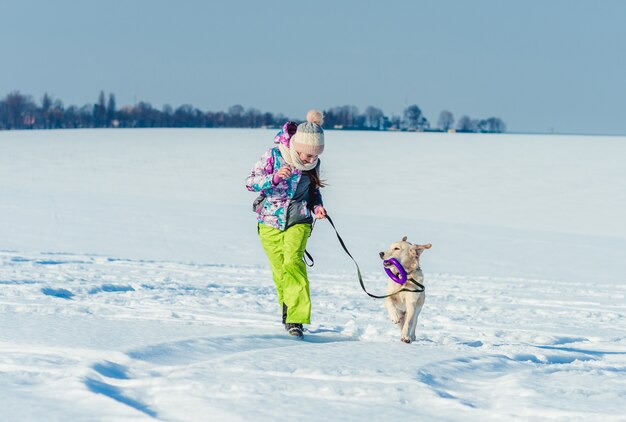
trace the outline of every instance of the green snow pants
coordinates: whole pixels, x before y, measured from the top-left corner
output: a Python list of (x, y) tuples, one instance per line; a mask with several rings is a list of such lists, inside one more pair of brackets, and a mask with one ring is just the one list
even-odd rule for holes
[(283, 303), (287, 306), (287, 315), (286, 322), (291, 323), (309, 324), (311, 308), (309, 285), (305, 263), (303, 257), (307, 241), (311, 233), (312, 228), (310, 224), (296, 224), (283, 231), (263, 224), (259, 224), (258, 229), (261, 243), (268, 257), (270, 264), (281, 310)]

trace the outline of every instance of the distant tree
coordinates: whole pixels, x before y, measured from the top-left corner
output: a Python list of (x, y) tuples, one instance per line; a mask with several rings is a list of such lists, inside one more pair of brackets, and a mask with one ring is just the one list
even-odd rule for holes
[(229, 106), (228, 113), (232, 116), (239, 117), (243, 115), (245, 110), (245, 108), (241, 105), (237, 104), (230, 107)]
[(246, 112), (244, 118), (244, 127), (258, 128), (261, 124), (261, 119), (262, 113), (257, 109), (253, 108), (249, 108)]
[(113, 125), (113, 123), (116, 119), (116, 104), (115, 95), (111, 93), (109, 97), (106, 109), (106, 125), (109, 126)]
[(43, 126), (46, 130), (50, 128), (50, 111), (52, 107), (53, 103), (53, 99), (49, 96), (47, 92), (43, 95), (42, 101), (41, 114), (43, 122)]
[(363, 114), (357, 114), (355, 117), (353, 127), (355, 128), (353, 129), (361, 130), (365, 129), (365, 115)]
[(159, 110), (154, 109), (151, 104), (146, 102), (140, 101), (136, 106), (132, 108), (132, 114), (134, 118), (135, 123), (134, 127), (158, 127), (159, 125), (160, 114)]
[(421, 109), (416, 105), (411, 105), (404, 110), (404, 114), (405, 124), (408, 130), (413, 130), (428, 127), (428, 122), (422, 113)]
[(173, 114), (174, 111), (171, 105), (169, 104), (165, 104), (162, 109), (162, 113), (170, 115)]
[(504, 122), (499, 118), (493, 117), (489, 117), (491, 118), (486, 119), (486, 125), (488, 132), (493, 133), (502, 133), (506, 132), (506, 126)]
[(377, 108), (372, 106), (368, 106), (364, 113), (364, 124), (365, 128), (372, 129), (377, 129), (381, 130), (384, 129), (384, 114), (381, 110)]
[(86, 104), (78, 110), (79, 114), (79, 120), (80, 128), (99, 127), (96, 123), (95, 119), (94, 106), (89, 106), (91, 105)]
[(506, 126), (500, 118), (492, 117), (485, 119), (472, 119), (467, 116), (463, 116), (459, 121), (457, 125), (457, 130), (461, 132), (468, 132), (491, 133), (501, 133), (506, 131)]
[(446, 132), (453, 127), (454, 121), (454, 117), (452, 113), (449, 111), (445, 110), (440, 113), (438, 120), (438, 126), (442, 131)]
[(381, 130), (386, 130), (390, 128), (392, 124), (392, 122), (391, 118), (387, 116), (383, 116), (383, 120)]
[(205, 113), (205, 115), (206, 127), (211, 128), (215, 127), (215, 113), (210, 111), (209, 111)]
[[(273, 127), (281, 128), (284, 123), (288, 121), (298, 122), (298, 120), (296, 119), (291, 118), (287, 117), (281, 113), (280, 113), (276, 115), (272, 115), (273, 119)], [(326, 127), (330, 127), (326, 125), (326, 121), (324, 119), (324, 123), (323, 126)]]
[(192, 127), (192, 124), (194, 112), (194, 108), (188, 104), (184, 104), (175, 109), (174, 114), (174, 127)]
[(395, 130), (400, 130), (402, 126), (402, 119), (400, 116), (394, 115), (393, 115), (390, 120), (390, 123), (389, 128)]
[(326, 128), (335, 128), (338, 124), (335, 116), (332, 109), (327, 109), (329, 110), (323, 110), (324, 122), (323, 126)]
[(75, 128), (80, 127), (80, 122), (79, 111), (77, 107), (72, 105), (65, 110), (64, 117), (64, 127), (71, 128)]
[(48, 116), (49, 120), (50, 128), (54, 128), (58, 129), (59, 128), (66, 127), (64, 112), (64, 107), (62, 101), (56, 99), (48, 111)]
[(488, 131), (488, 127), (487, 120), (485, 119), (479, 119), (475, 121), (476, 131), (476, 132), (483, 133), (487, 133)]
[(244, 123), (243, 122), (243, 118), (245, 110), (242, 105), (234, 105), (229, 107), (227, 116), (230, 123), (230, 127), (243, 127)]
[(104, 127), (106, 118), (106, 106), (105, 95), (103, 91), (101, 91), (97, 103), (93, 107), (93, 120), (96, 127)]
[(161, 118), (162, 126), (165, 127), (172, 127), (173, 125), (174, 119), (173, 114), (174, 116), (174, 110), (170, 104), (165, 104), (162, 108), (161, 114)]
[(344, 126), (348, 128), (358, 128), (358, 121), (359, 111), (357, 107), (353, 105), (345, 105), (340, 108), (340, 115)]
[(128, 105), (118, 109), (116, 113), (119, 121), (119, 127), (126, 128), (136, 127), (135, 114), (135, 107)]
[(47, 92), (46, 92), (43, 97), (42, 100), (42, 110), (44, 113), (48, 111), (51, 107), (53, 103), (53, 101), (51, 97), (49, 96)]
[(194, 108), (193, 113), (193, 127), (207, 127), (207, 122), (206, 113), (205, 113), (201, 110), (197, 108)]
[(272, 127), (276, 125), (273, 114), (268, 112), (262, 114), (261, 119), (261, 127)]
[(337, 128), (354, 129), (358, 128), (360, 119), (359, 118), (359, 112), (357, 107), (353, 105), (346, 105), (344, 106), (334, 107), (328, 110), (324, 111), (324, 126), (328, 128)]
[(7, 129), (8, 129), (8, 109), (3, 99), (0, 99), (0, 130)]
[(34, 124), (34, 113), (36, 107), (30, 96), (22, 95), (19, 91), (15, 91), (8, 94), (4, 99), (5, 117), (6, 121), (5, 124), (8, 129), (19, 129), (32, 127)]
[(465, 115), (463, 115), (459, 120), (457, 123), (457, 131), (462, 132), (475, 132), (476, 130), (476, 124), (474, 120), (472, 120), (469, 116)]
[(214, 121), (214, 127), (226, 127), (227, 122), (227, 118), (226, 113), (225, 113), (221, 111), (215, 113), (213, 117)]

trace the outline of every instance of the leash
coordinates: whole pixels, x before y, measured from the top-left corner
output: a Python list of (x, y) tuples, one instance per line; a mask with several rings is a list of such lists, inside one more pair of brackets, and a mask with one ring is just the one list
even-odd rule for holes
[[(313, 267), (314, 265), (314, 260), (311, 254), (305, 249), (304, 254), (305, 252), (305, 256), (303, 256), (303, 260), (305, 264), (309, 267)], [(316, 219), (313, 219), (313, 221), (310, 234), (309, 233), (309, 237), (311, 237), (316, 221)], [(309, 264), (307, 261), (306, 257), (308, 257), (311, 263)]]
[(389, 297), (397, 294), (401, 292), (417, 292), (417, 293), (425, 291), (425, 286), (418, 282), (412, 278), (407, 279), (416, 285), (417, 289), (413, 290), (405, 288), (404, 287), (398, 291), (393, 293), (381, 296), (370, 294), (366, 289), (364, 285), (361, 272), (357, 262), (347, 248), (343, 240), (339, 234), (332, 220), (328, 214), (326, 214), (326, 218), (329, 222), (334, 230), (339, 241), (342, 247), (346, 253), (352, 260), (355, 264), (357, 271), (358, 278), (361, 286), (364, 292), (370, 297), (380, 299)]

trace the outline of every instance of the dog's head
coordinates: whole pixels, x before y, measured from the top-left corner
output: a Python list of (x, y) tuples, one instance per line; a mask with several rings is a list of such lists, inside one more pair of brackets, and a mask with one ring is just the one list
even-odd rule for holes
[[(378, 253), (382, 260), (388, 260), (394, 258), (403, 266), (407, 273), (410, 273), (419, 268), (419, 260), (420, 256), (425, 249), (429, 249), (432, 247), (431, 243), (423, 245), (409, 243), (406, 236), (399, 242), (392, 243), (387, 251)], [(390, 264), (384, 264), (387, 266), (391, 266), (391, 270), (394, 272), (398, 271)]]

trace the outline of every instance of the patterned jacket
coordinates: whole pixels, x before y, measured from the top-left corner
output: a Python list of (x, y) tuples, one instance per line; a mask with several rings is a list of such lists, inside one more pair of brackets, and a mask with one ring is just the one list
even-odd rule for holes
[[(287, 164), (277, 146), (265, 152), (261, 159), (255, 163), (250, 175), (246, 178), (246, 186), (249, 191), (260, 192), (259, 201), (255, 201), (255, 210), (258, 222), (281, 230), (285, 229), (287, 218), (286, 214), (303, 172), (294, 168), (291, 177), (280, 181), (277, 185), (273, 185), (272, 179), (274, 174), (281, 167)], [(318, 187), (310, 191), (309, 199), (301, 209), (310, 217), (311, 211), (316, 205), (322, 205), (322, 198)], [(319, 173), (319, 160), (315, 170)]]

